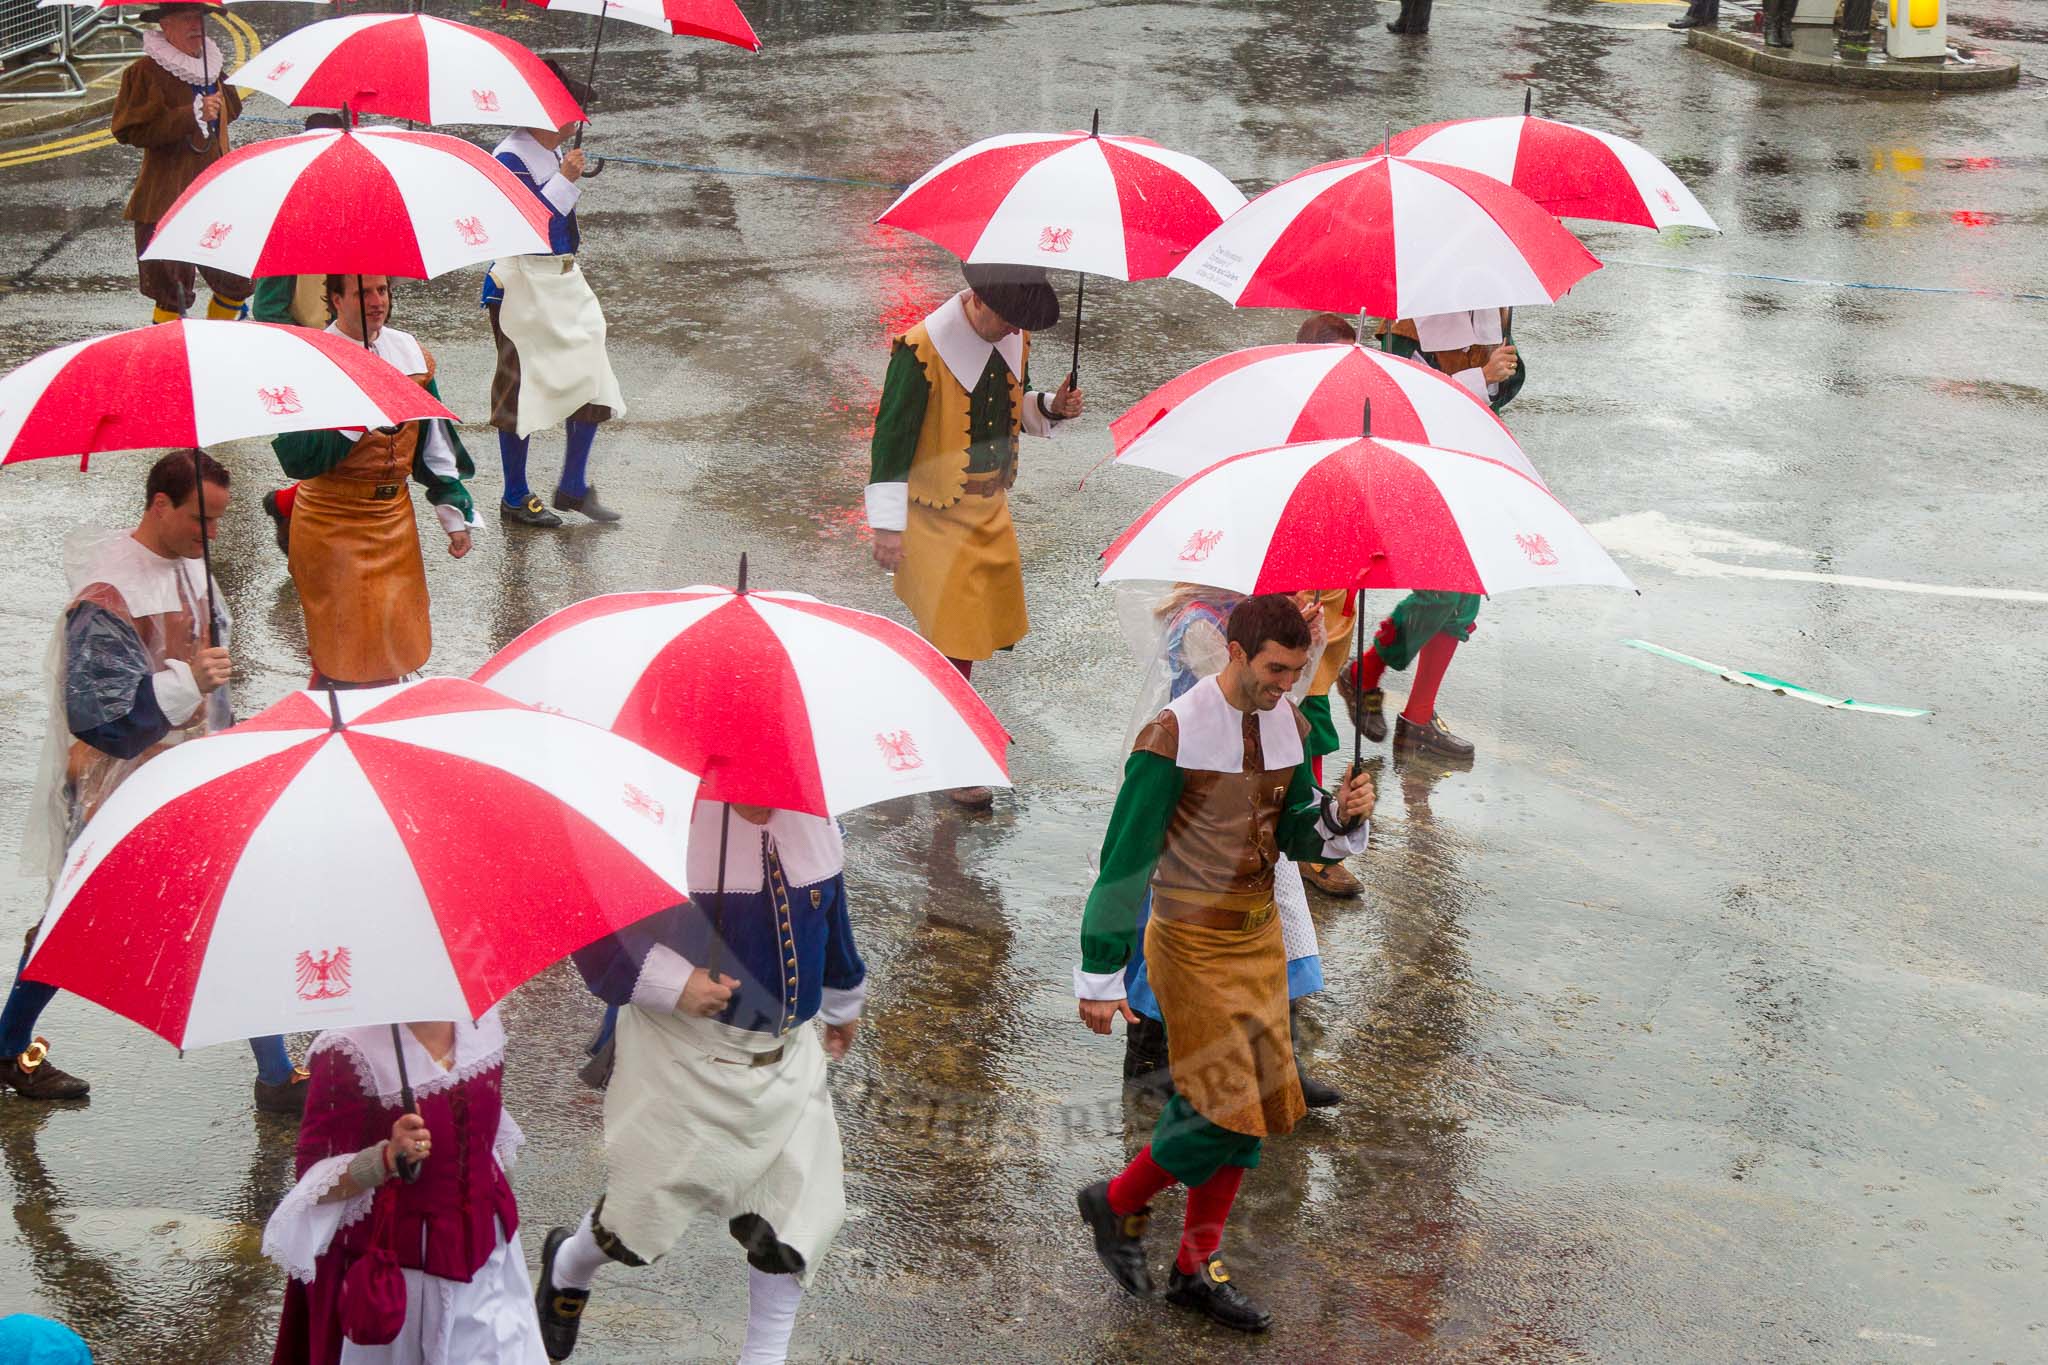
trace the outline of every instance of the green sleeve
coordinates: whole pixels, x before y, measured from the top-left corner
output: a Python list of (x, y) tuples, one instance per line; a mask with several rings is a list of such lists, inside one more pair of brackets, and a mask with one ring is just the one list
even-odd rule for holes
[(1136, 751), (1130, 756), (1102, 848), (1097, 878), (1086, 902), (1081, 929), (1082, 971), (1100, 974), (1119, 970), (1128, 962), (1135, 944), (1137, 913), (1162, 849), (1168, 827), (1180, 799), (1183, 782), (1175, 761), (1147, 751)]
[(294, 479), (311, 478), (328, 472), (346, 458), (355, 442), (335, 431), (315, 430), (284, 433), (273, 438), (272, 445), (284, 474)]
[(291, 309), (296, 285), (296, 275), (283, 275), (262, 278), (256, 281), (254, 292), (250, 298), (250, 315), (253, 320), (266, 323), (294, 325)]
[[(457, 477), (451, 479), (430, 467), (424, 458), (425, 432), (415, 447), (412, 476), (426, 491), (429, 504), (454, 506), (463, 513), (465, 520), (474, 520), (474, 509), (471, 496), (463, 481), (474, 476), (474, 466), (454, 422), (441, 421), (441, 425), (450, 442), (456, 459)], [(423, 387), (438, 401), (440, 397), (436, 381), (430, 377)]]
[(1276, 840), (1282, 852), (1295, 861), (1321, 862), (1325, 860), (1325, 838), (1318, 826), (1321, 814), (1322, 793), (1315, 783), (1309, 762), (1303, 762), (1297, 766), (1290, 781), (1278, 822)]
[(900, 483), (907, 482), (930, 396), (929, 382), (914, 350), (900, 339), (895, 343), (883, 387), (871, 449), (870, 483)]

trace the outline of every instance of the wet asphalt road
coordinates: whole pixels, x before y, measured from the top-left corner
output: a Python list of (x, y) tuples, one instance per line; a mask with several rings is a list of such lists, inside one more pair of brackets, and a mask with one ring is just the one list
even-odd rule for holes
[[(1661, 26), (1677, 6), (1577, 0), (1441, 1), (1428, 39), (1400, 45), (1380, 29), (1394, 4), (899, 4), (753, 4), (762, 55), (612, 29), (592, 150), (712, 166), (899, 183), (976, 136), (1088, 120), (1203, 155), (1250, 190), (1417, 121), (1514, 110), (1532, 82), (1538, 111), (1635, 136), (1680, 169), (1727, 231), (1720, 237), (1579, 226), (1606, 268), (1556, 307), (1517, 315), (1532, 379), (1507, 418), (1564, 501), (1611, 536), (1642, 595), (1586, 590), (1496, 598), (1444, 686), (1442, 711), (1481, 751), (1468, 773), (1383, 763), (1364, 901), (1317, 904), (1327, 976), (1315, 1064), (1352, 1099), (1268, 1148), (1225, 1244), (1239, 1280), (1277, 1311), (1274, 1335), (1251, 1343), (1114, 1294), (1072, 1216), (1071, 1190), (1117, 1165), (1152, 1117), (1118, 1101), (1120, 1047), (1080, 1029), (1067, 991), (1076, 925), (1136, 680), (1092, 557), (1165, 483), (1142, 470), (1079, 478), (1106, 453), (1106, 421), (1151, 386), (1226, 348), (1290, 338), (1294, 324), (1167, 281), (1090, 290), (1084, 372), (1090, 415), (1057, 444), (1030, 443), (1016, 498), (1034, 633), (976, 679), (1015, 735), (1017, 790), (979, 821), (917, 799), (848, 819), (857, 926), (874, 975), (867, 1027), (837, 1077), (854, 1215), (800, 1318), (794, 1360), (2027, 1361), (2048, 1358), (2042, 1283), (2042, 786), (2048, 775), (2039, 603), (1924, 588), (2048, 589), (2038, 484), (2048, 312), (2042, 233), (2044, 87), (1926, 101), (1766, 83), (1687, 52)], [(859, 531), (866, 438), (887, 340), (955, 287), (948, 257), (870, 222), (890, 196), (870, 186), (612, 165), (584, 198), (585, 266), (604, 300), (630, 416), (604, 430), (593, 470), (625, 524), (507, 535), (493, 522), (465, 562), (430, 554), (437, 670), (464, 674), (545, 612), (599, 591), (724, 580), (747, 550), (756, 582), (894, 610)], [(94, 1080), (90, 1105), (52, 1109), (0, 1098), (0, 1305), (67, 1318), (113, 1363), (267, 1360), (282, 1279), (256, 1251), (260, 1224), (287, 1184), (292, 1125), (251, 1113), (247, 1051), (230, 1045), (184, 1056), (96, 1007), (65, 998), (44, 1017), (62, 1063)], [(118, 214), (135, 160), (118, 147), (4, 172), (0, 362), (144, 319)], [(6, 470), (0, 828), (17, 829), (43, 721), (39, 672), (66, 530), (130, 518), (144, 464), (120, 457)], [(598, 1103), (571, 1075), (596, 1007), (560, 968), (512, 996), (510, 1101), (532, 1140), (516, 1173), (529, 1253), (600, 1190)], [(711, 1227), (658, 1267), (604, 1279), (579, 1361), (729, 1360), (745, 1313), (741, 1258)], [(239, 498), (217, 562), (240, 625), (238, 707), (250, 713), (305, 676), (299, 609), (254, 498), (276, 472), (265, 447), (229, 448)], [(401, 292), (396, 319), (437, 351), (449, 403), (482, 414), (491, 350), (470, 271)], [(1929, 721), (1837, 712), (1741, 688), (1619, 646), (1629, 636), (1842, 695), (1935, 708)], [(1960, 0), (1958, 24), (2048, 71), (2048, 26), (2031, 0)], [(551, 53), (577, 51), (591, 22), (521, 6), (472, 16)], [(0, 943), (38, 914), (39, 880), (5, 883)], [(475, 424), (481, 504), (500, 488), (489, 430)], [(267, 34), (304, 20), (296, 6), (239, 9)], [(1854, 281), (2004, 291), (1987, 295), (1855, 289)], [(546, 490), (560, 439), (540, 437), (533, 482)]]

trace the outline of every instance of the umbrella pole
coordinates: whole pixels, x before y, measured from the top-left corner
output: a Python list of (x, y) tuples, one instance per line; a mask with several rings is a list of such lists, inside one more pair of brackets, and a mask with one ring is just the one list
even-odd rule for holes
[(359, 324), (362, 334), (362, 344), (366, 351), (374, 351), (367, 324), (367, 312), (362, 275), (357, 273)]
[[(711, 939), (708, 950), (707, 975), (717, 977), (721, 954), (724, 923), (724, 901), (727, 870), (727, 858), (731, 811), (731, 803), (725, 802), (722, 809), (720, 824), (720, 842)], [(747, 590), (748, 564), (747, 556), (744, 551), (740, 556), (736, 593), (743, 597)]]
[[(590, 99), (594, 103), (596, 98), (595, 81), (605, 24), (607, 4), (601, 3), (599, 9), (599, 20), (594, 41), (586, 82)], [(587, 123), (579, 123), (573, 145), (576, 148), (581, 148)]]
[[(1078, 363), (1081, 346), (1082, 323), (1085, 298), (1085, 273), (1077, 271), (1077, 293), (1074, 320), (1072, 357), (1068, 379), (1069, 387), (1078, 388)], [(1093, 113), (1090, 132), (1091, 139), (1099, 138), (1100, 111), (1098, 107)]]
[(211, 570), (209, 539), (204, 501), (205, 481), (202, 466), (202, 452), (196, 444), (192, 449), (195, 505), (198, 513), (206, 596), (207, 617), (205, 637), (208, 644), (218, 645), (220, 624), (215, 592), (214, 579)]
[[(401, 1097), (404, 1110), (409, 1113), (417, 1114), (416, 1100), (409, 1082), (398, 1023), (392, 1023), (390, 1027), (395, 1059), (401, 1083)], [(394, 1156), (394, 1164), (401, 1178), (409, 1183), (417, 1181), (421, 1169), (417, 1162), (406, 1156)]]

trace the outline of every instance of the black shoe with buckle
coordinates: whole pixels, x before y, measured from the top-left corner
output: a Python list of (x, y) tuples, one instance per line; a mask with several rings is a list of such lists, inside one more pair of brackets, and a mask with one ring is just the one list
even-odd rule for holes
[(558, 487), (552, 497), (552, 507), (558, 511), (577, 511), (593, 522), (614, 523), (622, 519), (621, 514), (601, 503), (598, 497), (596, 488), (593, 483), (580, 495), (569, 494)]
[(0, 1081), (29, 1100), (73, 1100), (88, 1097), (90, 1082), (60, 1070), (48, 1061), (49, 1046), (46, 1037), (36, 1036), (27, 1050), (0, 1066)]
[(1440, 716), (1434, 714), (1429, 725), (1418, 725), (1402, 715), (1396, 718), (1394, 747), (1397, 752), (1414, 752), (1453, 761), (1468, 761), (1475, 755), (1475, 745), (1449, 732)]
[(501, 502), (499, 508), (501, 521), (538, 528), (554, 528), (563, 525), (562, 519), (543, 505), (537, 495), (529, 493), (523, 503), (517, 505)]
[(1184, 1273), (1176, 1266), (1170, 1278), (1166, 1299), (1173, 1304), (1201, 1312), (1217, 1323), (1235, 1330), (1254, 1333), (1267, 1331), (1271, 1324), (1271, 1315), (1234, 1285), (1219, 1256), (1211, 1256), (1198, 1273)]
[(568, 1359), (576, 1345), (582, 1313), (589, 1297), (589, 1290), (558, 1288), (553, 1282), (553, 1265), (559, 1249), (574, 1233), (568, 1227), (554, 1227), (544, 1239), (539, 1283), (536, 1290), (535, 1303), (544, 1349), (550, 1361), (558, 1362)]
[(269, 1083), (257, 1078), (253, 1084), (255, 1107), (262, 1112), (303, 1116), (308, 1088), (309, 1073), (305, 1067), (294, 1067), (291, 1077), (280, 1083)]
[(1086, 1186), (1077, 1193), (1077, 1204), (1081, 1215), (1093, 1230), (1096, 1253), (1119, 1286), (1134, 1297), (1150, 1297), (1154, 1292), (1142, 1240), (1149, 1223), (1150, 1206), (1128, 1215), (1116, 1214), (1109, 1203), (1109, 1182), (1105, 1180)]
[(289, 554), (289, 536), (290, 518), (281, 508), (278, 502), (276, 489), (265, 493), (260, 500), (261, 509), (272, 521), (275, 542), (281, 552)]

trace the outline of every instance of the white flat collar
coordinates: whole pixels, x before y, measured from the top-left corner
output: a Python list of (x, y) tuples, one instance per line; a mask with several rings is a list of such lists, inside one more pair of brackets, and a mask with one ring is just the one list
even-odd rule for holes
[(560, 166), (560, 154), (543, 146), (525, 129), (517, 129), (499, 143), (494, 151), (494, 157), (510, 153), (524, 163), (530, 176), (537, 182), (544, 182), (553, 176)]
[[(374, 354), (391, 364), (409, 377), (426, 374), (427, 365), (423, 349), (411, 334), (386, 325), (373, 339), (370, 348)], [(324, 329), (331, 334), (357, 345), (361, 343), (341, 329), (337, 320)]]
[[(1244, 756), (1243, 713), (1232, 707), (1220, 688), (1220, 674), (1203, 679), (1168, 705), (1178, 720), (1177, 768), (1225, 773), (1242, 773)], [(1287, 699), (1270, 711), (1257, 713), (1262, 754), (1268, 770), (1290, 769), (1302, 763), (1304, 752), (1293, 700)]]
[(961, 291), (925, 319), (926, 330), (945, 365), (957, 383), (971, 393), (979, 383), (991, 350), (1000, 353), (1011, 374), (1022, 381), (1024, 369), (1022, 333), (1012, 333), (997, 343), (989, 343), (974, 330), (965, 313), (964, 302), (966, 291)]

